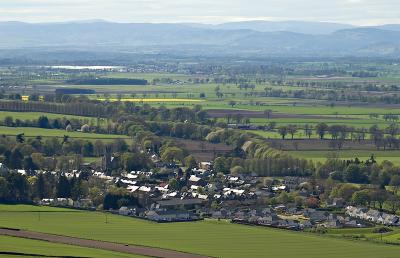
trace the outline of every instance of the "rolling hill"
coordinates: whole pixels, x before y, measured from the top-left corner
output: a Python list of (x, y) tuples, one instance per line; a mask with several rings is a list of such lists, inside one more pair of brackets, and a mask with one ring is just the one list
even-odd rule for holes
[(141, 53), (149, 52), (154, 53), (175, 53), (187, 55), (205, 55), (215, 53), (219, 55), (258, 55), (281, 56), (368, 56), (387, 56), (396, 57), (400, 56), (400, 25), (391, 25), (375, 27), (354, 27), (347, 25), (328, 23), (284, 22), (277, 23), (256, 21), (252, 22), (232, 23), (217, 25), (179, 24), (127, 23), (114, 23), (101, 21), (84, 22), (31, 24), (18, 22), (0, 22), (0, 47), (3, 51), (11, 49), (40, 49), (64, 51), (71, 50), (109, 52), (116, 52), (127, 51)]

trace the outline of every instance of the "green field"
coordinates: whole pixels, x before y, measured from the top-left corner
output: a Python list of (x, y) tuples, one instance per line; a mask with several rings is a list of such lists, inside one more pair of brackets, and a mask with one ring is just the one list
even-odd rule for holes
[(29, 127), (10, 127), (0, 126), (0, 135), (14, 136), (23, 133), (25, 134), (25, 137), (34, 137), (38, 136), (47, 137), (63, 137), (65, 134), (71, 138), (94, 139), (106, 139), (110, 140), (117, 139), (129, 139), (129, 137), (122, 135), (100, 134), (91, 133), (75, 132), (68, 132), (64, 130), (52, 129), (35, 128)]
[(11, 237), (4, 236), (0, 236), (0, 253), (3, 252), (25, 254), (27, 255), (14, 255), (0, 254), (1, 257), (19, 257), (42, 256), (49, 256), (64, 257), (68, 256), (73, 257), (86, 257), (107, 258), (111, 257), (122, 258), (128, 258), (142, 257), (127, 254), (96, 249), (79, 247), (75, 246), (61, 244), (57, 244), (41, 241)]
[(375, 158), (379, 163), (385, 160), (391, 161), (396, 164), (400, 164), (400, 151), (384, 151), (370, 150), (372, 151), (364, 150), (353, 150), (331, 151), (311, 151), (304, 150), (300, 151), (288, 151), (291, 155), (295, 157), (304, 158), (316, 161), (325, 161), (328, 157), (337, 156), (342, 159), (353, 159), (357, 156), (361, 161), (369, 159), (373, 154)]
[(359, 238), (365, 240), (371, 240), (377, 242), (400, 243), (400, 230), (397, 228), (391, 228), (393, 231), (383, 234), (375, 233), (373, 232), (374, 228), (363, 228), (359, 229), (330, 229), (328, 230), (328, 234), (332, 236), (338, 237), (355, 238)]
[[(392, 122), (383, 120), (383, 114), (400, 114), (400, 111), (393, 106), (377, 102), (372, 104), (347, 101), (334, 101), (329, 98), (311, 99), (286, 97), (295, 95), (288, 95), (282, 94), (283, 97), (264, 97), (266, 88), (283, 92), (316, 90), (322, 92), (334, 90), (346, 91), (346, 88), (312, 86), (290, 86), (290, 81), (313, 82), (343, 82), (351, 84), (355, 83), (376, 82), (397, 84), (399, 78), (398, 67), (386, 66), (381, 67), (389, 73), (382, 74), (378, 77), (370, 78), (355, 78), (348, 75), (325, 79), (312, 76), (288, 75), (287, 80), (280, 85), (269, 81), (277, 77), (264, 75), (267, 80), (262, 83), (255, 83), (257, 76), (250, 75), (246, 76), (250, 84), (254, 84), (254, 89), (239, 89), (239, 83), (216, 83), (212, 80), (203, 82), (199, 81), (214, 76), (202, 74), (190, 74), (168, 73), (111, 72), (103, 73), (98, 76), (110, 78), (145, 79), (149, 81), (149, 85), (142, 86), (134, 85), (73, 85), (74, 88), (89, 89), (95, 90), (96, 94), (85, 95), (92, 100), (108, 99), (114, 101), (119, 98), (123, 100), (136, 101), (135, 105), (150, 105), (155, 107), (164, 106), (168, 108), (202, 106), (203, 109), (220, 109), (262, 111), (269, 110), (278, 118), (269, 119), (260, 117), (249, 117), (251, 125), (266, 125), (271, 122), (276, 122), (276, 127), (290, 124), (297, 125), (299, 131), (294, 135), (295, 139), (307, 138), (302, 129), (306, 123), (314, 127), (319, 123), (325, 123), (329, 125), (344, 125), (356, 128), (369, 128), (374, 125), (378, 125), (382, 129), (387, 128)], [(293, 155), (323, 162), (329, 153), (328, 151), (318, 152), (293, 152)], [(400, 165), (400, 158), (397, 152), (380, 153), (376, 152), (377, 161), (389, 160)], [(73, 87), (62, 80), (48, 80), (52, 83), (42, 82), (42, 86), (47, 90), (62, 87)], [(368, 158), (371, 154), (356, 150), (351, 152), (341, 151), (340, 158), (351, 158), (358, 157), (362, 159)], [(281, 138), (278, 132), (250, 131), (267, 138)], [(181, 82), (170, 84), (158, 81), (156, 85), (152, 84), (153, 79), (162, 79), (167, 78)], [(14, 113), (15, 118), (20, 117), (37, 116), (37, 114), (24, 114)], [(217, 87), (223, 95), (219, 98), (216, 93)], [(219, 117), (219, 121), (227, 122), (226, 117)], [(371, 118), (370, 114), (378, 114), (379, 118)], [(314, 139), (318, 138), (314, 131), (312, 137)], [(75, 137), (87, 137), (87, 135), (79, 135)], [(230, 105), (230, 101), (234, 101), (235, 105)], [(365, 138), (369, 139), (371, 135), (367, 134)], [(58, 117), (53, 114), (48, 117)], [(330, 138), (329, 132), (325, 138)], [(355, 92), (351, 87), (347, 89)], [(292, 137), (287, 134), (286, 139)], [(351, 69), (345, 65), (346, 69)]]
[(283, 125), (292, 124), (296, 125), (301, 128), (306, 124), (314, 126), (320, 123), (325, 123), (329, 125), (329, 126), (334, 125), (345, 125), (350, 127), (359, 128), (368, 128), (374, 125), (378, 125), (380, 128), (384, 128), (388, 127), (391, 123), (380, 119), (379, 120), (375, 119), (371, 119), (358, 115), (353, 115), (339, 116), (336, 118), (332, 117), (332, 115), (321, 115), (317, 118), (309, 118), (305, 117), (293, 118), (279, 118), (275, 119), (257, 118), (251, 118), (250, 121), (251, 124), (261, 125), (265, 125), (271, 122), (276, 122), (279, 126)]
[[(275, 112), (294, 114), (323, 115), (367, 115), (373, 113), (381, 114), (394, 113), (399, 113), (389, 107), (371, 107), (367, 105), (363, 106), (343, 105), (330, 106), (331, 101), (307, 99), (271, 97), (251, 96), (245, 96), (251, 92), (260, 94), (264, 92), (265, 87), (285, 91), (307, 89), (302, 87), (297, 87), (282, 85), (272, 85), (265, 83), (255, 85), (255, 90), (249, 90), (239, 89), (238, 85), (232, 84), (226, 84), (206, 83), (202, 84), (186, 83), (176, 85), (172, 84), (148, 85), (144, 86), (126, 85), (74, 85), (74, 88), (89, 89), (96, 90), (98, 94), (88, 95), (90, 99), (104, 98), (103, 94), (107, 93), (110, 98), (116, 98), (118, 93), (123, 92), (122, 98), (131, 98), (131, 94), (135, 94), (135, 99), (160, 99), (160, 102), (147, 103), (155, 106), (162, 104), (170, 107), (183, 106), (192, 106), (197, 104), (201, 104), (205, 109), (232, 109), (261, 110), (270, 109)], [(190, 76), (169, 74), (111, 73), (106, 77), (123, 78), (143, 78), (149, 80), (166, 77), (182, 80), (186, 79)], [(176, 102), (177, 103), (162, 103), (162, 99), (169, 98), (186, 99), (191, 95), (190, 99), (198, 99), (201, 92), (205, 94), (204, 102), (200, 103)], [(223, 98), (218, 98), (215, 93), (215, 87), (220, 87), (220, 92), (224, 94)], [(233, 108), (229, 104), (230, 99), (238, 103)], [(66, 87), (71, 85), (59, 84), (61, 85), (53, 85), (48, 87)]]
[(7, 116), (11, 116), (14, 120), (18, 119), (23, 120), (30, 120), (37, 119), (41, 116), (45, 116), (49, 118), (50, 119), (62, 118), (64, 117), (68, 119), (72, 119), (72, 118), (85, 120), (83, 119), (85, 119), (89, 120), (94, 118), (81, 116), (77, 116), (60, 114), (47, 113), (35, 112), (17, 112), (5, 111), (1, 111), (0, 114), (0, 121), (3, 121)]
[[(108, 215), (108, 224), (105, 223), (105, 215), (97, 212), (66, 212), (53, 208), (44, 208), (38, 220), (38, 211), (29, 212), (29, 206), (16, 207), (3, 205), (0, 214), (0, 226), (18, 228), (49, 233), (53, 233), (71, 236), (123, 243), (158, 247), (218, 257), (287, 257), (312, 258), (327, 257), (370, 258), (381, 257), (390, 258), (399, 257), (400, 247), (359, 241), (352, 241), (336, 238), (326, 237), (305, 233), (257, 227), (237, 225), (224, 221), (207, 220), (198, 222), (180, 223), (171, 223), (159, 224), (142, 220), (113, 215)], [(17, 210), (26, 210), (21, 213)]]

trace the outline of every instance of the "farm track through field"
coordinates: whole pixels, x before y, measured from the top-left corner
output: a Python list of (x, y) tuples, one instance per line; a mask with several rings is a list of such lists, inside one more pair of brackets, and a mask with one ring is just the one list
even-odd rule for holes
[(47, 241), (53, 243), (58, 243), (71, 245), (91, 248), (107, 250), (125, 253), (147, 256), (153, 257), (172, 258), (206, 258), (206, 256), (199, 255), (170, 250), (165, 249), (141, 246), (129, 245), (107, 242), (86, 239), (82, 239), (73, 237), (49, 234), (37, 232), (20, 230), (7, 228), (0, 228), (0, 235), (10, 236), (15, 237), (38, 240)]

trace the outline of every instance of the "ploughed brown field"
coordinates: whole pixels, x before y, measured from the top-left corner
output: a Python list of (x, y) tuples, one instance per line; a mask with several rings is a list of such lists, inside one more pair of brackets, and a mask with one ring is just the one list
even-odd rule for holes
[(189, 153), (195, 157), (197, 161), (208, 161), (212, 160), (219, 154), (224, 154), (233, 150), (232, 146), (229, 146), (223, 143), (215, 144), (204, 141), (198, 141), (185, 139), (173, 138), (175, 142), (176, 142), (183, 148), (189, 151)]

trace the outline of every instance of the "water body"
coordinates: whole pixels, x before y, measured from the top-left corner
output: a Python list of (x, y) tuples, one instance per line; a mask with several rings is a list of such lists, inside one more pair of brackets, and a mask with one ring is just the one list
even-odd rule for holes
[(46, 66), (46, 68), (58, 69), (75, 70), (116, 70), (123, 69), (126, 67), (120, 66), (75, 66), (62, 65), (58, 66)]

